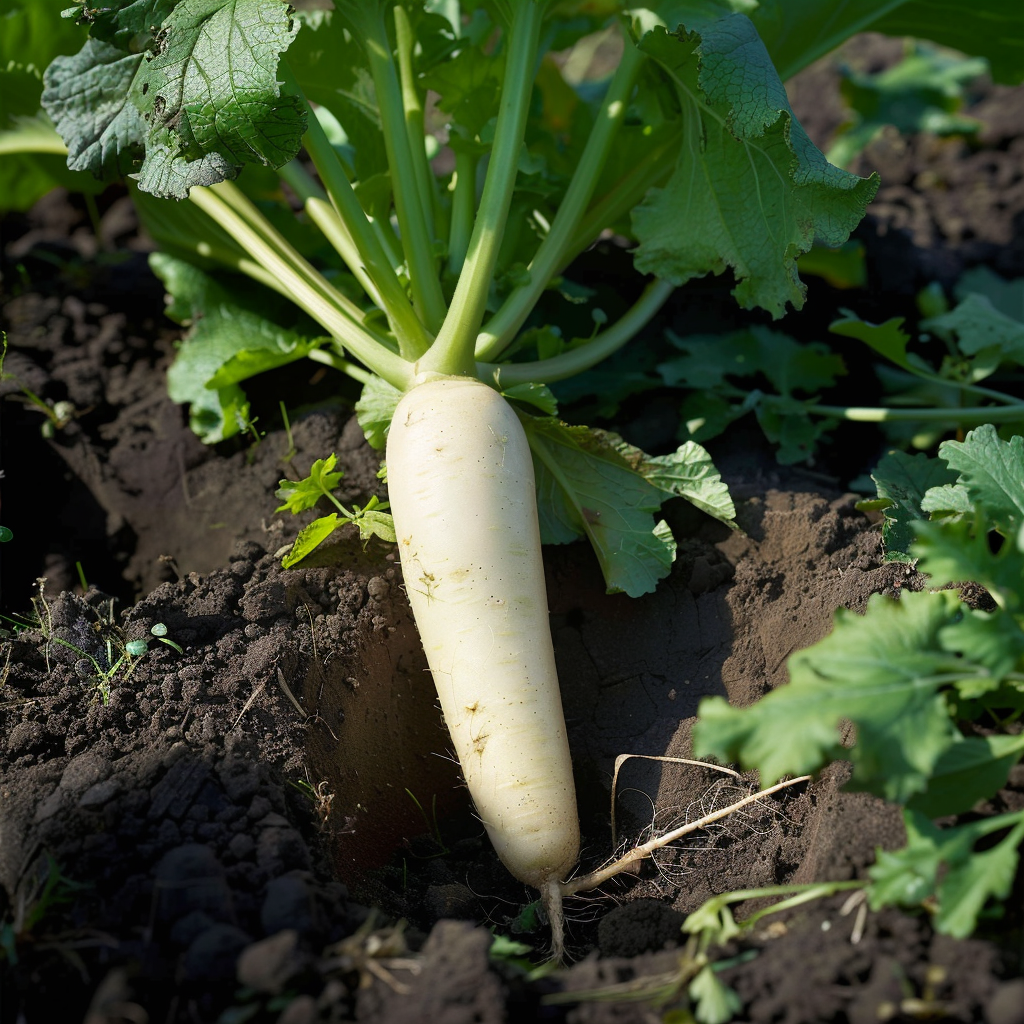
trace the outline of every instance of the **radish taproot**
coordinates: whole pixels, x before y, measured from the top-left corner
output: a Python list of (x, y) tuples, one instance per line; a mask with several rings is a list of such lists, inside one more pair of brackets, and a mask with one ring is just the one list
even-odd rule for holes
[(397, 406), (387, 441), (389, 493), (406, 588), (444, 715), (476, 809), (501, 860), (517, 878), (542, 891), (551, 916), (558, 915), (557, 885), (577, 863), (579, 833), (573, 777), (550, 634), (531, 454), (525, 433), (512, 407), (492, 388), (472, 378), (439, 378), (412, 387)]

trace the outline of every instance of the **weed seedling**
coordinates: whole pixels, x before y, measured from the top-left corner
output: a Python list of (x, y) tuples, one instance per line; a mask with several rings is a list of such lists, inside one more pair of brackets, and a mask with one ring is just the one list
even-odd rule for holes
[[(126, 640), (121, 629), (115, 624), (112, 598), (105, 615), (99, 615), (91, 625), (96, 635), (94, 643), (88, 645), (82, 636), (77, 636), (77, 643), (59, 635), (53, 621), (53, 615), (44, 594), (45, 578), (38, 579), (39, 594), (31, 599), (33, 610), (32, 616), (21, 619), (3, 617), (19, 631), (31, 629), (41, 633), (49, 651), (51, 645), (58, 645), (78, 655), (73, 667), (76, 675), (84, 681), (94, 683), (103, 705), (108, 703), (112, 685), (122, 671), (121, 682), (126, 683), (139, 663), (149, 651), (150, 640), (144, 639)], [(155, 640), (165, 644), (181, 654), (183, 650), (179, 644), (167, 636), (167, 626), (159, 621), (151, 627), (150, 634)]]

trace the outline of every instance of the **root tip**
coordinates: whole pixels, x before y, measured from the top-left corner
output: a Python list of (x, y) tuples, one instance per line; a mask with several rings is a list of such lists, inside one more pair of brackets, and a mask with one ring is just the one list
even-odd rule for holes
[(542, 904), (547, 914), (551, 930), (552, 942), (552, 959), (558, 963), (562, 963), (564, 959), (564, 920), (563, 899), (561, 883), (556, 879), (550, 879), (541, 889), (541, 898)]

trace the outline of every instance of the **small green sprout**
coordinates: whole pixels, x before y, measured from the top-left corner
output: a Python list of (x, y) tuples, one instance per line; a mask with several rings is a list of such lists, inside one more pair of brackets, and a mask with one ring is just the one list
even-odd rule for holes
[(314, 520), (300, 532), (288, 554), (282, 560), (282, 567), (288, 568), (298, 563), (341, 527), (351, 523), (357, 526), (362, 540), (367, 543), (373, 535), (393, 544), (396, 540), (392, 516), (385, 511), (390, 506), (373, 495), (365, 506), (353, 505), (351, 510), (345, 508), (331, 493), (343, 477), (343, 471), (335, 471), (336, 455), (332, 453), (328, 458), (314, 462), (307, 477), (299, 481), (281, 480), (276, 494), (284, 502), (275, 511), (289, 511), (296, 514), (314, 507), (321, 498), (325, 497), (334, 504), (339, 511)]
[[(100, 637), (98, 646), (88, 651), (55, 633), (49, 606), (43, 593), (44, 579), (39, 579), (39, 596), (32, 598), (33, 614), (22, 619), (8, 619), (13, 623), (16, 632), (26, 629), (39, 630), (47, 644), (57, 644), (79, 655), (72, 669), (81, 680), (94, 682), (103, 705), (109, 702), (111, 686), (120, 671), (125, 668), (121, 683), (127, 682), (140, 660), (149, 652), (149, 642), (145, 639), (124, 640), (122, 632), (114, 623), (113, 598), (107, 617), (99, 618), (93, 625)], [(150, 632), (159, 641), (175, 649), (180, 654), (184, 652), (181, 646), (166, 636), (167, 626), (159, 622), (152, 626)]]

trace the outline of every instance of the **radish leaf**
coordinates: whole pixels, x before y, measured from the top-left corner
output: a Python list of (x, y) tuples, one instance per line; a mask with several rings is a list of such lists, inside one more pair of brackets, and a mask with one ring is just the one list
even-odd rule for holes
[(842, 245), (878, 188), (877, 176), (864, 180), (830, 165), (794, 118), (783, 87), (752, 23), (744, 15), (733, 14), (703, 25), (701, 31), (672, 34), (658, 27), (642, 37), (639, 48), (658, 62), (673, 83), (683, 112), (683, 140), (674, 174), (663, 188), (653, 189), (633, 213), (633, 227), (640, 244), (634, 259), (638, 269), (681, 284), (696, 276), (731, 268), (739, 281), (733, 293), (743, 308), (763, 307), (776, 318), (782, 316), (788, 303), (800, 309), (806, 292), (796, 272), (796, 256), (809, 250), (816, 237), (826, 245)]
[(938, 452), (951, 469), (959, 473), (958, 486), (966, 490), (971, 502), (983, 506), (992, 520), (993, 527), (1006, 536), (1015, 533), (1024, 521), (1024, 437), (1015, 434), (1008, 442), (1001, 439), (993, 425), (986, 424), (968, 433), (963, 442), (944, 441)]
[[(225, 288), (216, 279), (185, 262), (157, 252), (150, 257), (151, 268), (161, 278), (170, 296), (166, 315), (190, 328), (168, 373), (168, 390), (173, 401), (190, 403), (191, 426), (207, 444), (226, 439), (243, 429), (237, 417), (246, 400), (238, 383), (258, 373), (301, 359), (326, 340), (314, 334), (314, 324), (295, 315), (295, 310), (267, 290), (250, 287), (243, 293)], [(274, 315), (283, 316), (298, 326), (283, 326), (270, 318)]]
[[(852, 785), (900, 802), (923, 790), (936, 761), (954, 740), (955, 731), (940, 689), (958, 674), (965, 676), (975, 671), (969, 664), (961, 664), (939, 644), (939, 631), (959, 615), (959, 602), (953, 593), (905, 594), (899, 602), (874, 594), (863, 617), (840, 608), (833, 634), (789, 659), (790, 682), (747, 709), (732, 708), (721, 698), (708, 698), (700, 705), (700, 719), (695, 728), (695, 752), (759, 768), (765, 786), (788, 774), (802, 774), (816, 770), (828, 760), (844, 757), (854, 762)], [(857, 744), (847, 752), (840, 745), (839, 724), (847, 718), (857, 726)]]
[(529, 419), (524, 423), (533, 449), (542, 540), (547, 543), (566, 543), (587, 536), (599, 559), (609, 593), (624, 592), (634, 597), (649, 592), (667, 575), (675, 556), (676, 544), (665, 522), (655, 524), (652, 517), (664, 500), (661, 490), (642, 477), (616, 449), (614, 435), (600, 434), (585, 427), (571, 427), (554, 419)]
[[(876, 863), (869, 871), (873, 883), (869, 890), (869, 902), (874, 909), (891, 904), (915, 907), (932, 897), (938, 901), (937, 926), (940, 931), (958, 937), (966, 937), (973, 931), (978, 917), (989, 898), (1003, 899), (1010, 893), (1018, 861), (1017, 846), (1024, 837), (1024, 813), (1006, 814), (944, 829), (938, 828), (921, 813), (909, 810), (903, 814), (908, 840), (905, 848), (895, 851), (878, 850)], [(1012, 830), (993, 847), (982, 851), (976, 845), (987, 836), (1007, 828)]]
[[(134, 4), (109, 14), (77, 55), (56, 58), (47, 69), (42, 103), (68, 145), (70, 167), (99, 175), (124, 174), (138, 168), (139, 187), (158, 196), (186, 198), (191, 187), (235, 177), (243, 164), (253, 162), (278, 167), (297, 154), (306, 122), (298, 97), (281, 95), (277, 80), (278, 59), (298, 32), (299, 24), (280, 0), (183, 0), (176, 4)], [(141, 27), (144, 49), (134, 48)]]
[(868, 506), (882, 510), (884, 517), (882, 532), (886, 561), (911, 562), (910, 545), (914, 537), (913, 523), (926, 518), (922, 503), (927, 492), (955, 480), (955, 475), (942, 461), (920, 453), (912, 456), (897, 450), (885, 454), (871, 475), (877, 487), (878, 501), (859, 503), (861, 508)]
[(968, 737), (951, 745), (937, 761), (926, 791), (912, 797), (906, 806), (931, 818), (967, 812), (978, 802), (987, 799), (1006, 784), (1009, 772), (1024, 753), (1024, 735), (995, 735), (984, 737)]
[(314, 462), (307, 477), (300, 481), (281, 480), (276, 495), (284, 501), (275, 511), (289, 511), (295, 514), (314, 507), (321, 498), (329, 495), (338, 484), (344, 475), (343, 471), (333, 472), (337, 462), (336, 454), (332, 454), (325, 459)]

